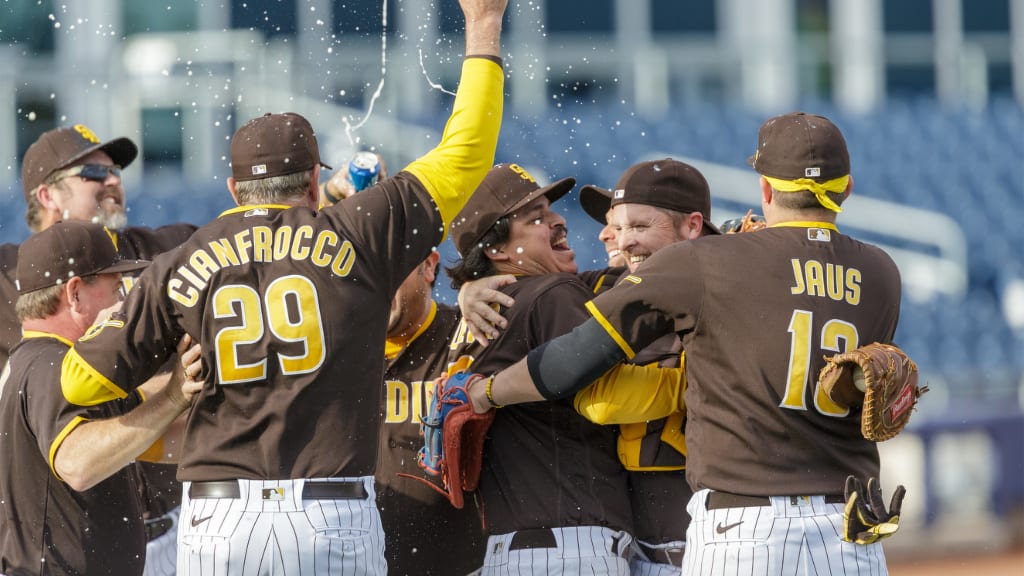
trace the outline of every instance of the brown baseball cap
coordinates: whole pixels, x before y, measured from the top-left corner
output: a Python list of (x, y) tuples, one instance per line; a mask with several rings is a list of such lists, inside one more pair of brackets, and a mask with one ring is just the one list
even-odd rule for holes
[(601, 224), (607, 224), (607, 213), (610, 208), (613, 192), (592, 184), (581, 187), (579, 195), (580, 204), (584, 211), (593, 219)]
[(42, 231), (32, 235), (19, 246), (16, 273), (16, 286), (20, 294), (26, 293), (60, 284), (76, 276), (89, 276), (102, 273), (113, 273), (134, 271), (147, 267), (149, 260), (124, 260), (119, 257), (110, 234), (103, 225), (82, 221), (67, 221), (57, 223)]
[(547, 197), (552, 204), (575, 187), (576, 180), (570, 177), (559, 180), (546, 187), (540, 187), (534, 177), (517, 164), (498, 164), (490, 170), (451, 225), (451, 231), (454, 244), (461, 255), (465, 256), (494, 225), (501, 218), (514, 213), (542, 195)]
[(236, 181), (254, 180), (296, 173), (311, 169), (318, 164), (326, 168), (332, 168), (321, 161), (317, 141), (310, 123), (302, 116), (296, 113), (287, 112), (279, 114), (269, 113), (251, 120), (237, 130), (232, 139), (230, 148), (232, 175)]
[[(617, 205), (628, 203), (648, 205), (687, 214), (699, 211), (702, 215), (704, 224), (711, 233), (720, 234), (719, 230), (710, 220), (711, 204), (709, 185), (703, 175), (693, 166), (671, 158), (642, 162), (632, 166), (624, 172), (611, 192), (592, 185), (581, 187), (581, 204), (586, 194), (591, 209), (584, 203), (584, 211), (603, 224), (607, 210)], [(607, 202), (600, 200), (609, 193)], [(596, 218), (598, 212), (602, 217)]]
[(827, 118), (798, 111), (773, 117), (764, 122), (760, 128), (758, 136), (758, 146), (754, 155), (748, 158), (748, 162), (759, 174), (784, 180), (794, 180), (806, 178), (819, 182), (823, 182), (850, 175), (850, 159), (845, 139), (839, 129)]
[(138, 155), (138, 147), (127, 137), (120, 137), (103, 143), (89, 128), (82, 124), (77, 124), (73, 126), (57, 128), (44, 133), (26, 151), (22, 166), (22, 183), (26, 198), (52, 174), (71, 165), (87, 155), (97, 150), (101, 150), (107, 153), (115, 164), (123, 168), (131, 164)]

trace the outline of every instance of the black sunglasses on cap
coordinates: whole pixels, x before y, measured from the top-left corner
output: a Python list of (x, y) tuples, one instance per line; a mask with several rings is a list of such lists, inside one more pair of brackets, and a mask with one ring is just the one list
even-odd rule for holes
[(114, 165), (88, 164), (83, 165), (75, 166), (55, 173), (47, 180), (50, 184), (54, 184), (66, 178), (74, 176), (78, 176), (86, 180), (101, 182), (105, 182), (111, 173), (120, 179), (121, 175), (121, 167)]

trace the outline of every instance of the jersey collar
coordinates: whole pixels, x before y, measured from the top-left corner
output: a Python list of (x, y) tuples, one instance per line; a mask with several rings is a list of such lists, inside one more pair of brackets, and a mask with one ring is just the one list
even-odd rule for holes
[(28, 339), (49, 338), (57, 340), (71, 348), (73, 346), (73, 342), (68, 339), (56, 334), (47, 332), (31, 330), (25, 330), (22, 335), (23, 339)]
[(257, 204), (255, 205), (249, 205), (239, 206), (226, 210), (218, 216), (221, 217), (241, 212), (246, 212), (254, 210), (285, 210), (296, 207), (295, 206), (279, 204)]
[(386, 359), (391, 360), (398, 356), (407, 346), (421, 335), (430, 326), (436, 315), (437, 309), (437, 302), (432, 300), (430, 310), (426, 319), (421, 325), (409, 338), (405, 339), (401, 338), (387, 339), (386, 344), (385, 355)]
[(774, 224), (768, 227), (772, 228), (783, 227), (811, 228), (822, 228), (829, 229), (838, 233), (839, 231), (835, 223), (811, 221), (789, 221)]

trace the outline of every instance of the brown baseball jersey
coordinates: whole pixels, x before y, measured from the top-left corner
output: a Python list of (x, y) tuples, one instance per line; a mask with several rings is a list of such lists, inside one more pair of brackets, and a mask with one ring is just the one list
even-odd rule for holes
[(900, 275), (891, 258), (881, 250), (840, 233), (832, 223), (804, 222), (778, 225), (756, 233), (703, 238), (666, 247), (612, 289), (588, 304), (590, 311), (629, 357), (659, 336), (673, 331), (681, 334), (686, 352), (687, 470), (690, 486), (750, 495), (841, 494), (847, 475), (877, 476), (879, 469), (877, 447), (862, 437), (858, 409), (844, 410), (831, 403), (816, 384), (824, 355), (849, 350), (874, 341), (890, 342), (897, 324), (900, 301)]
[[(435, 303), (426, 325), (407, 342), (399, 343), (388, 340), (384, 392), (384, 425), (382, 430), (380, 458), (376, 475), (377, 497), (385, 534), (385, 549), (389, 575), (400, 576), (468, 574), (482, 565), (485, 539), (475, 504), (471, 499), (461, 511), (453, 507), (445, 497), (420, 482), (396, 476), (400, 473), (422, 476), (417, 461), (418, 450), (423, 446), (420, 424), (433, 393), (433, 380), (446, 372), (448, 343), (459, 321), (458, 308)], [(459, 554), (450, 554), (452, 542), (458, 542)]]
[[(523, 529), (575, 526), (602, 526), (632, 532), (626, 477), (615, 451), (616, 432), (614, 427), (597, 425), (583, 418), (575, 409), (570, 399), (509, 406), (498, 410), (485, 445), (480, 487), (483, 502), (485, 529), (488, 534), (503, 534)], [(485, 349), (474, 342), (453, 342), (455, 358), (475, 357), (470, 369), (474, 372), (491, 374), (514, 363), (534, 347), (570, 331), (587, 317), (584, 304), (592, 295), (591, 289), (574, 274), (550, 274), (523, 278), (501, 290), (517, 301), (511, 308), (498, 310), (508, 319), (508, 327)]]
[(0, 383), (0, 470), (4, 471), (0, 476), (0, 574), (102, 574), (119, 575), (142, 574), (146, 547), (143, 525), (143, 510), (133, 467), (124, 467), (89, 490), (76, 492), (59, 479), (53, 470), (54, 455), (61, 442), (75, 427), (88, 420), (115, 417), (137, 405), (138, 395), (88, 408), (69, 405), (62, 396), (59, 383), (61, 363), (72, 343), (58, 336), (31, 331), (11, 352), (8, 372)]
[[(139, 278), (121, 313), (81, 339), (68, 358), (79, 359), (81, 370), (96, 372), (102, 390), (132, 390), (152, 375), (187, 331), (202, 343), (204, 389), (198, 393), (188, 417), (178, 480), (281, 479), (370, 476), (375, 471), (387, 311), (398, 285), (441, 239), (441, 221), (428, 194), (413, 175), (404, 171), (369, 190), (318, 212), (308, 208), (275, 205), (243, 206), (232, 209), (199, 230), (177, 251), (156, 258)], [(65, 385), (65, 395), (78, 403), (89, 403), (87, 391), (84, 398)], [(88, 378), (71, 382), (97, 382)]]

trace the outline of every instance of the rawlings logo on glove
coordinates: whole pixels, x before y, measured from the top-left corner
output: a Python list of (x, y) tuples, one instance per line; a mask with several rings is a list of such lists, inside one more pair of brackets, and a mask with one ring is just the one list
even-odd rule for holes
[(873, 343), (849, 352), (825, 358), (826, 364), (819, 374), (819, 384), (831, 400), (843, 408), (862, 405), (861, 432), (866, 439), (877, 442), (892, 438), (904, 429), (920, 396), (929, 390), (927, 386), (918, 387), (918, 370), (916, 364), (898, 347), (886, 344)]
[(468, 398), (468, 388), (472, 383), (486, 378), (479, 374), (460, 372), (450, 377), (443, 375), (435, 381), (434, 394), (426, 416), (422, 419), (421, 432), (424, 438), (424, 445), (418, 453), (418, 464), (429, 476), (440, 476), (441, 487), (425, 479), (405, 474), (398, 475), (420, 481), (447, 497), (454, 507), (461, 509), (464, 505), (463, 491), (474, 491), (478, 486), (482, 463), (482, 452), (486, 433), (494, 419), (494, 410), (481, 414), (475, 414)]

